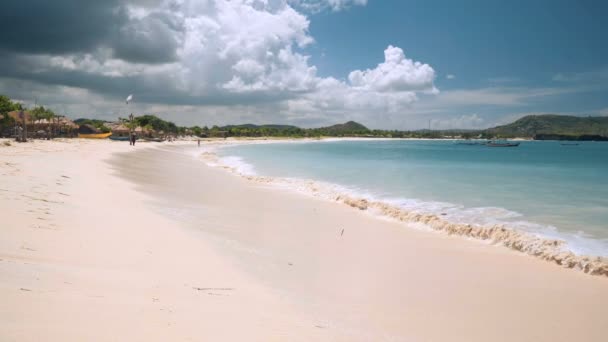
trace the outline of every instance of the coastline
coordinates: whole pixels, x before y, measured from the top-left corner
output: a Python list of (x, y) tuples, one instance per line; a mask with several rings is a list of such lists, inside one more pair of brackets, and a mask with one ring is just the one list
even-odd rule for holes
[(457, 237), (404, 228), (402, 223), (379, 219), (343, 204), (301, 195), (244, 179), (205, 165), (190, 152), (197, 151), (195, 142), (140, 145), (133, 149), (124, 143), (74, 141), (66, 142), (36, 142), (0, 150), (2, 176), (0, 206), (13, 208), (3, 220), (10, 223), (0, 244), (0, 297), (6, 305), (0, 311), (2, 340), (99, 340), (122, 339), (148, 340), (203, 339), (230, 340), (321, 340), (344, 341), (386, 340), (479, 341), (602, 341), (605, 337), (602, 324), (608, 308), (608, 283), (604, 277), (592, 277), (509, 251)]
[[(296, 180), (256, 175), (250, 172), (248, 167), (244, 168), (224, 163), (216, 152), (218, 148), (229, 146), (260, 143), (253, 141), (233, 141), (227, 144), (212, 143), (201, 155), (201, 159), (210, 166), (218, 167), (253, 182), (283, 187), (290, 183), (299, 193), (341, 203), (356, 209), (369, 212), (373, 215), (406, 223), (418, 223), (429, 229), (446, 234), (484, 241), (535, 257), (563, 267), (580, 271), (593, 275), (608, 277), (608, 258), (604, 256), (577, 254), (567, 248), (566, 240), (547, 237), (512, 228), (505, 224), (480, 225), (476, 224), (451, 222), (436, 214), (411, 211), (381, 200), (377, 200), (350, 193), (338, 187), (313, 180)], [(266, 143), (337, 141), (358, 141), (363, 140), (350, 138), (340, 139), (331, 139), (295, 141), (291, 140), (274, 140)]]

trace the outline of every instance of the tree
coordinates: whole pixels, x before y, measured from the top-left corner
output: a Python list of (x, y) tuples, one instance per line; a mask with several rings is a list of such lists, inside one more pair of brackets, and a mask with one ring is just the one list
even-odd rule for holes
[(195, 135), (200, 137), (202, 133), (202, 129), (199, 126), (195, 126), (191, 128), (191, 129), (194, 134)]
[(40, 106), (36, 107), (30, 111), (33, 120), (38, 120), (45, 119), (49, 120), (55, 117), (57, 115), (50, 109), (46, 108), (43, 106)]
[(0, 114), (5, 114), (12, 111), (19, 110), (23, 110), (23, 108), (21, 104), (16, 102), (10, 101), (12, 100), (8, 97), (4, 95), (0, 95)]
[(0, 94), (0, 115), (3, 118), (0, 118), (0, 134), (6, 129), (13, 126), (14, 122), (13, 118), (7, 115), (7, 113), (12, 111), (19, 110), (23, 110), (22, 104), (11, 101), (9, 97)]

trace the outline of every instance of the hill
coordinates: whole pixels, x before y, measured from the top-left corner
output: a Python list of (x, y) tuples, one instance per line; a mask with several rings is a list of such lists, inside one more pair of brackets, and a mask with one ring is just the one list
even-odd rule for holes
[(502, 137), (528, 137), (554, 135), (555, 136), (578, 136), (587, 135), (608, 136), (608, 117), (585, 117), (545, 114), (547, 115), (531, 115), (523, 117), (512, 123), (505, 125), (487, 129), (484, 133), (491, 135)]
[(319, 128), (314, 130), (325, 132), (326, 135), (341, 135), (362, 134), (366, 134), (370, 132), (368, 128), (361, 124), (353, 121), (349, 121), (343, 124), (338, 124), (326, 127)]

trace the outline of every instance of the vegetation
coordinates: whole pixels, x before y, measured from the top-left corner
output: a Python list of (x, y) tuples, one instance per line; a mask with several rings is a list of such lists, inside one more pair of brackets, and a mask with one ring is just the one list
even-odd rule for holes
[(56, 115), (51, 109), (46, 108), (43, 106), (38, 106), (29, 111), (33, 120), (39, 120), (44, 119), (49, 120), (57, 116)]
[(3, 115), (9, 112), (17, 110), (23, 110), (23, 108), (21, 104), (16, 102), (14, 102), (8, 97), (4, 95), (0, 95), (0, 115)]
[(585, 117), (558, 115), (528, 115), (510, 124), (491, 128), (485, 131), (488, 135), (492, 135), (502, 137), (533, 137), (542, 138), (551, 135), (560, 135), (574, 138), (584, 135), (589, 135), (608, 136), (608, 117)]
[(137, 126), (148, 129), (152, 129), (156, 131), (162, 131), (165, 133), (178, 133), (179, 129), (173, 122), (163, 120), (153, 115), (145, 115), (139, 116), (134, 118), (134, 122)]
[(103, 133), (109, 133), (110, 129), (105, 125), (106, 121), (94, 119), (90, 119), (81, 118), (74, 120), (74, 124), (75, 123), (81, 126), (87, 124), (92, 126), (99, 130)]
[[(371, 130), (359, 123), (353, 121), (320, 128), (302, 128), (290, 125), (257, 125), (251, 124), (204, 127), (197, 126), (189, 127), (181, 127), (172, 122), (164, 120), (154, 115), (143, 115), (134, 117), (132, 122), (126, 119), (118, 119), (130, 128), (141, 127), (148, 131), (153, 131), (164, 134), (183, 135), (193, 135), (205, 137), (360, 137), (407, 138), (425, 138), (438, 139), (450, 137), (493, 139), (498, 138), (512, 138), (516, 137), (531, 138), (542, 140), (608, 140), (608, 117), (588, 117), (557, 115), (532, 115), (521, 118), (513, 123), (483, 130), (423, 130), (410, 131), (388, 130)], [(4, 115), (12, 110), (26, 110), (20, 103), (14, 102), (6, 96), (0, 95), (0, 132), (9, 128), (14, 124), (11, 117)], [(33, 119), (51, 119), (57, 115), (51, 110), (40, 105), (30, 110)], [(105, 133), (110, 131), (105, 121), (85, 118), (73, 121), (79, 125), (88, 124)]]
[(6, 113), (17, 110), (22, 110), (23, 108), (21, 104), (16, 102), (10, 101), (12, 100), (8, 97), (0, 94), (0, 134), (7, 130), (14, 125), (14, 120)]

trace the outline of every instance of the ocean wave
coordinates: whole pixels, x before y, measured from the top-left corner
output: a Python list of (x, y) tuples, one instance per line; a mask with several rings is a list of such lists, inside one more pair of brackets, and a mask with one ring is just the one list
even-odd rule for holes
[(448, 203), (423, 201), (414, 199), (394, 198), (382, 198), (363, 190), (318, 181), (289, 178), (270, 177), (257, 175), (253, 166), (237, 156), (219, 157), (215, 150), (211, 149), (198, 155), (207, 165), (221, 168), (254, 182), (266, 184), (295, 191), (312, 196), (338, 202), (369, 213), (401, 222), (412, 224), (448, 234), (481, 240), (506, 247), (569, 268), (580, 270), (588, 274), (608, 276), (608, 241), (594, 239), (583, 234), (569, 234), (557, 231), (555, 227), (537, 224), (523, 220), (513, 220), (522, 217), (519, 213), (496, 207), (466, 208)]

